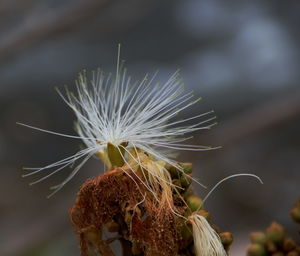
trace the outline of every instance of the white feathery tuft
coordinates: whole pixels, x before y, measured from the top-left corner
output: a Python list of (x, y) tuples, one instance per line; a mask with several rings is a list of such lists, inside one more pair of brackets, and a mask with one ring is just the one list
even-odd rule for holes
[(241, 177), (245, 176), (254, 178), (262, 184), (263, 184), (261, 178), (256, 175), (249, 173), (237, 173), (239, 174), (234, 174), (226, 177), (217, 182), (204, 198), (201, 204), (196, 211), (191, 214), (188, 218), (188, 221), (192, 224), (194, 244), (197, 256), (226, 256), (227, 254), (222, 244), (219, 236), (217, 232), (213, 229), (205, 218), (197, 213), (202, 207), (205, 202), (214, 191), (222, 184), (226, 181), (234, 178)]
[[(75, 129), (78, 135), (67, 135), (22, 124), (21, 125), (44, 132), (69, 138), (80, 139), (84, 142), (86, 148), (67, 158), (41, 168), (25, 168), (32, 171), (24, 176), (36, 174), (46, 170), (57, 168), (49, 174), (32, 183), (37, 183), (69, 166), (74, 164), (78, 159), (83, 159), (63, 183), (54, 187), (54, 193), (64, 186), (79, 170), (84, 163), (93, 155), (105, 154), (109, 142), (118, 148), (122, 143), (126, 143), (125, 154), (128, 160), (128, 152), (137, 149), (144, 151), (156, 160), (176, 165), (175, 161), (164, 151), (169, 150), (182, 150), (201, 151), (215, 149), (211, 147), (183, 143), (191, 138), (185, 135), (199, 130), (208, 129), (215, 125), (213, 111), (208, 112), (180, 120), (173, 119), (176, 115), (199, 101), (194, 99), (192, 92), (184, 92), (183, 84), (177, 71), (165, 83), (161, 84), (156, 80), (156, 74), (151, 77), (145, 76), (142, 81), (133, 83), (131, 77), (127, 75), (127, 71), (119, 62), (120, 49), (119, 49), (117, 69), (115, 79), (111, 75), (105, 76), (101, 70), (93, 71), (90, 82), (85, 71), (79, 74), (76, 84), (76, 94), (66, 90), (66, 96), (59, 91), (58, 92), (67, 105), (74, 111), (77, 119)], [(195, 121), (191, 126), (187, 123), (191, 121)]]
[(190, 215), (188, 219), (192, 225), (193, 233), (194, 243), (196, 254), (198, 256), (226, 256), (227, 254), (222, 244), (219, 236), (215, 230), (213, 229), (205, 218), (199, 214), (193, 213), (194, 214)]

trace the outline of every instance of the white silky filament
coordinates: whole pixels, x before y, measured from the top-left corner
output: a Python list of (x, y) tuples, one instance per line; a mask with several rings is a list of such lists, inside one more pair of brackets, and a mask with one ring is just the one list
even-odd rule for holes
[[(75, 139), (81, 139), (87, 148), (71, 156), (41, 168), (26, 168), (29, 172), (23, 176), (28, 176), (44, 172), (51, 169), (50, 173), (36, 180), (32, 184), (38, 183), (80, 160), (78, 167), (60, 184), (54, 187), (54, 193), (60, 189), (79, 171), (81, 166), (94, 154), (100, 155), (106, 151), (108, 143), (112, 144), (117, 147), (123, 143), (127, 144), (125, 155), (128, 160), (128, 152), (136, 148), (148, 154), (156, 160), (176, 165), (176, 162), (164, 150), (182, 150), (201, 151), (214, 149), (213, 147), (197, 145), (190, 145), (184, 142), (192, 138), (186, 134), (209, 128), (216, 124), (213, 110), (180, 120), (173, 120), (177, 114), (197, 103), (200, 99), (195, 100), (192, 92), (184, 93), (183, 84), (177, 71), (166, 82), (161, 84), (155, 80), (155, 75), (149, 78), (147, 74), (142, 81), (133, 83), (125, 68), (120, 65), (120, 50), (119, 48), (116, 76), (111, 75), (105, 76), (101, 70), (92, 73), (92, 80), (88, 79), (86, 72), (82, 72), (76, 82), (76, 94), (66, 90), (66, 96), (59, 91), (58, 92), (67, 105), (74, 111), (77, 120), (75, 128), (78, 136), (59, 133), (19, 123), (19, 124), (42, 132)], [(166, 175), (159, 173), (155, 182), (163, 178), (162, 183), (171, 183)], [(188, 124), (194, 120), (194, 124)]]
[(205, 218), (199, 214), (193, 213), (194, 214), (190, 215), (188, 219), (192, 225), (193, 233), (194, 244), (196, 253), (197, 256), (226, 256), (227, 254), (222, 244), (219, 236), (215, 230), (213, 229)]

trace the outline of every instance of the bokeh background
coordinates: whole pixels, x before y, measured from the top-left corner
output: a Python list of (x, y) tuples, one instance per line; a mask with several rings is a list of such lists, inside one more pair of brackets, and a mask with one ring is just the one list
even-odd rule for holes
[[(146, 72), (153, 73), (159, 69), (159, 79), (164, 82), (175, 70), (180, 69), (188, 90), (194, 90), (195, 94), (202, 97), (202, 101), (184, 114), (188, 116), (213, 109), (217, 112), (219, 124), (211, 130), (195, 134), (195, 143), (207, 145), (222, 145), (223, 149), (198, 153), (182, 153), (179, 159), (194, 162), (195, 176), (211, 188), (219, 179), (234, 173), (249, 172), (259, 175), (264, 181), (264, 186), (249, 178), (241, 178), (225, 182), (207, 201), (206, 207), (212, 214), (215, 223), (223, 230), (233, 232), (235, 239), (231, 255), (245, 255), (249, 231), (262, 230), (273, 220), (277, 220), (287, 227), (293, 237), (298, 233), (288, 215), (288, 211), (299, 196), (300, 188), (299, 157), (300, 153), (300, 88), (299, 84), (300, 72), (300, 2), (296, 0), (285, 1), (277, 0), (262, 1), (258, 0), (163, 0), (73, 0), (45, 1), (31, 0), (0, 0), (0, 231), (0, 255), (6, 256), (61, 255), (79, 255), (78, 245), (68, 218), (68, 210), (74, 201), (76, 191), (85, 179), (103, 172), (102, 165), (96, 160), (90, 160), (73, 180), (51, 199), (47, 200), (48, 188), (62, 180), (72, 169), (66, 170), (43, 183), (29, 187), (30, 178), (21, 178), (22, 166), (43, 166), (75, 153), (81, 145), (80, 141), (49, 135), (16, 125), (16, 121), (55, 131), (73, 134), (73, 114), (54, 91), (55, 86), (62, 88), (64, 84), (73, 85), (78, 72), (83, 69), (91, 70), (101, 66), (106, 72), (115, 72), (118, 42), (122, 44), (122, 56), (133, 78), (140, 79)], [(207, 191), (195, 186), (201, 196), (205, 195)]]

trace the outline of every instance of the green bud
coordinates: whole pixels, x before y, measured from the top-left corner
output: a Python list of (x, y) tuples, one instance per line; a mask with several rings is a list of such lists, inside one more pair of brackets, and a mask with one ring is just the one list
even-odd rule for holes
[(191, 210), (193, 212), (199, 209), (202, 204), (202, 199), (194, 195), (192, 195), (188, 197), (186, 201), (187, 204)]
[(191, 177), (187, 175), (183, 175), (180, 177), (180, 181), (183, 188), (187, 188), (191, 185), (192, 181)]
[(179, 164), (182, 168), (185, 174), (192, 174), (192, 163), (187, 162), (185, 163), (179, 163)]
[(297, 222), (300, 223), (300, 206), (297, 207), (297, 206), (293, 208), (290, 212), (291, 217)]
[(232, 244), (233, 240), (233, 235), (229, 232), (223, 232), (219, 234), (221, 241), (224, 246), (228, 246)]
[(166, 162), (165, 167), (169, 172), (172, 178), (175, 179), (179, 179), (182, 175), (182, 171), (186, 174), (191, 174), (192, 172), (192, 163), (178, 163), (178, 166), (180, 167), (177, 168), (174, 166)]
[[(173, 179), (172, 182), (175, 186), (182, 187), (182, 185), (179, 179)], [(181, 191), (180, 188), (179, 191)]]
[(186, 190), (183, 195), (183, 196), (186, 201), (188, 197), (194, 194), (194, 191), (193, 190), (189, 188), (189, 189)]
[(174, 166), (168, 163), (166, 163), (164, 167), (167, 169), (170, 174), (172, 179), (179, 179), (181, 174), (181, 172)]
[[(108, 157), (110, 161), (112, 166), (115, 166), (120, 167), (124, 165), (124, 151), (125, 151), (123, 147), (116, 146), (111, 143), (107, 143), (107, 151)], [(121, 145), (123, 146), (122, 143)]]
[(277, 222), (273, 222), (270, 227), (267, 228), (266, 233), (267, 239), (277, 244), (283, 241), (285, 234), (284, 228), (279, 224)]
[(260, 244), (254, 243), (255, 244), (251, 244), (249, 248), (248, 247), (247, 256), (265, 256), (266, 254), (266, 250), (264, 246)]
[(267, 240), (266, 235), (262, 232), (254, 232), (250, 234), (250, 239), (252, 243), (265, 244)]

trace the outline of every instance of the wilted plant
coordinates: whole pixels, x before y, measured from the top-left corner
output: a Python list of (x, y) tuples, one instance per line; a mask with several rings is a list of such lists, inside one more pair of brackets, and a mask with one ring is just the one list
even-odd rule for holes
[[(75, 127), (77, 136), (58, 133), (22, 124), (30, 128), (57, 135), (82, 140), (87, 147), (76, 154), (41, 168), (25, 168), (30, 171), (23, 176), (30, 176), (51, 169), (50, 173), (31, 183), (34, 184), (42, 181), (81, 159), (81, 161), (61, 184), (53, 187), (52, 196), (74, 177), (88, 159), (94, 155), (98, 156), (106, 166), (107, 171), (98, 177), (90, 179), (83, 184), (78, 193), (78, 197), (70, 212), (72, 222), (79, 236), (82, 255), (114, 255), (109, 243), (117, 239), (121, 242), (124, 255), (178, 255), (217, 256), (226, 255), (232, 240), (231, 233), (220, 233), (219, 229), (211, 225), (209, 213), (203, 209), (203, 204), (214, 189), (227, 179), (239, 176), (251, 176), (261, 180), (253, 174), (236, 174), (221, 180), (207, 195), (203, 200), (195, 196), (190, 186), (193, 181), (204, 186), (192, 177), (192, 164), (178, 162), (173, 158), (175, 150), (186, 150), (199, 151), (215, 149), (213, 147), (185, 144), (190, 137), (184, 135), (203, 129), (209, 129), (215, 125), (213, 111), (180, 120), (173, 120), (176, 115), (199, 101), (199, 99), (193, 100), (194, 96), (191, 92), (185, 93), (178, 71), (162, 84), (156, 82), (155, 75), (150, 78), (147, 74), (141, 82), (133, 82), (120, 62), (120, 51), (119, 51), (116, 75), (105, 76), (101, 70), (93, 71), (90, 82), (85, 71), (79, 74), (76, 86), (77, 90), (76, 95), (66, 89), (66, 95), (58, 91), (61, 97), (74, 112), (77, 118)], [(112, 232), (118, 232), (116, 236), (107, 240), (101, 237), (106, 228)], [(191, 120), (195, 122), (191, 125), (186, 124)]]

